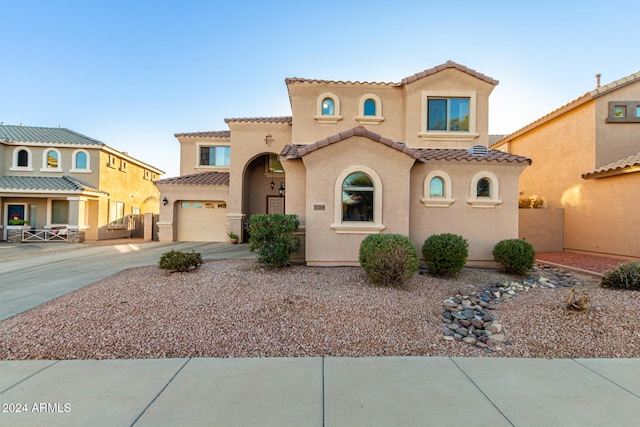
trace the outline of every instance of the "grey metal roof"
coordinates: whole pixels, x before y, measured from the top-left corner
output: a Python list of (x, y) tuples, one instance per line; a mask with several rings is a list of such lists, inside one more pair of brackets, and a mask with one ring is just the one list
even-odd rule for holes
[(34, 127), (28, 126), (0, 125), (0, 140), (5, 142), (24, 143), (64, 144), (73, 144), (99, 146), (101, 147), (107, 144), (65, 128)]
[(13, 192), (22, 191), (26, 193), (33, 192), (62, 192), (78, 194), (87, 192), (108, 195), (108, 193), (88, 186), (73, 178), (68, 176), (46, 177), (48, 176), (0, 176), (0, 191), (9, 191)]

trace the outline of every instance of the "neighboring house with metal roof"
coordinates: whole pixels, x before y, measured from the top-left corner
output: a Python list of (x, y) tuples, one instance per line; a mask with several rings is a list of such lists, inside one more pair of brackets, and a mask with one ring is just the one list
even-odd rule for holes
[(102, 142), (65, 128), (0, 125), (0, 205), (2, 238), (7, 239), (8, 230), (17, 227), (16, 223), (27, 221), (25, 228), (43, 230), (62, 228), (74, 231), (79, 238), (87, 240), (98, 240), (131, 236), (129, 218), (134, 214), (149, 212), (157, 213), (159, 208), (158, 190), (152, 183), (164, 172), (159, 169), (112, 148)]
[(358, 265), (358, 250), (363, 239), (371, 233), (397, 233), (410, 236), (419, 251), (429, 235), (448, 232), (463, 235), (469, 242), (469, 265), (493, 265), (492, 248), (501, 239), (518, 237), (518, 176), (531, 163), (528, 158), (488, 149), (488, 98), (498, 81), (450, 61), (393, 83), (349, 82), (295, 78), (285, 79), (293, 115), (282, 117), (232, 118), (224, 120), (230, 130), (176, 134), (180, 147), (180, 177), (156, 181), (164, 204), (160, 208), (160, 241), (191, 240), (224, 241), (229, 230), (247, 241), (246, 223), (253, 214), (272, 213), (296, 214), (300, 219), (304, 251), (301, 255), (309, 265)]
[(545, 207), (564, 209), (564, 250), (578, 252), (640, 258), (640, 224), (635, 213), (640, 210), (640, 128), (640, 71), (603, 86), (598, 75), (596, 88), (495, 143), (490, 147), (531, 158), (534, 164), (521, 175), (519, 187), (522, 197), (543, 199)]

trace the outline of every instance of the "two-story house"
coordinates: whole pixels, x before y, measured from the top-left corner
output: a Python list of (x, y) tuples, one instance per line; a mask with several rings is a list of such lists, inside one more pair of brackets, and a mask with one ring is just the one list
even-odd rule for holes
[(17, 219), (28, 222), (28, 228), (48, 230), (58, 228), (72, 230), (84, 240), (96, 240), (125, 237), (129, 237), (131, 233), (127, 219), (133, 214), (159, 211), (158, 190), (152, 182), (160, 177), (163, 171), (108, 146), (104, 143), (65, 128), (58, 128), (0, 125), (0, 210), (2, 218), (3, 239), (7, 239), (7, 231)]
[(495, 143), (492, 148), (533, 158), (533, 166), (525, 171), (520, 178), (520, 190), (524, 198), (535, 197), (544, 201), (544, 207), (562, 209), (564, 213), (564, 249), (569, 251), (640, 258), (640, 224), (634, 212), (640, 210), (640, 173), (640, 71), (603, 86), (597, 81), (596, 88)]
[(493, 265), (492, 248), (499, 240), (518, 236), (518, 177), (530, 162), (527, 158), (488, 149), (488, 98), (498, 81), (450, 61), (393, 83), (346, 82), (295, 78), (285, 79), (293, 115), (285, 117), (231, 118), (225, 120), (229, 130), (176, 134), (181, 146), (180, 177), (156, 181), (164, 204), (160, 208), (160, 240), (191, 240), (224, 241), (228, 230), (247, 238), (244, 223), (255, 213), (285, 213), (299, 215), (304, 243), (304, 258), (308, 265), (356, 265), (361, 241), (370, 233), (397, 233), (409, 236), (420, 250), (425, 239), (433, 234), (449, 232), (462, 235), (469, 240), (469, 265)]

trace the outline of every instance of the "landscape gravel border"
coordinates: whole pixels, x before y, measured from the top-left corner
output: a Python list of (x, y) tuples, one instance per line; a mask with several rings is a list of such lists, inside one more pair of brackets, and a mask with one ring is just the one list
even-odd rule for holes
[(154, 266), (130, 269), (56, 299), (0, 323), (0, 360), (38, 359), (81, 359), (215, 357), (387, 356), (394, 355), (568, 358), (573, 357), (640, 357), (640, 333), (633, 327), (640, 314), (640, 292), (599, 289), (599, 279), (586, 275), (580, 276), (581, 286), (591, 297), (590, 309), (583, 315), (570, 314), (565, 309), (567, 288), (528, 290), (500, 303), (495, 309), (506, 339), (498, 348), (485, 349), (443, 339), (442, 302), (455, 294), (483, 290), (487, 285), (512, 281), (514, 277), (489, 269), (464, 268), (455, 279), (416, 274), (404, 289), (374, 287), (360, 267), (311, 267), (299, 266), (273, 271), (264, 268), (254, 260), (217, 260), (205, 262), (198, 271), (187, 273), (167, 273)]

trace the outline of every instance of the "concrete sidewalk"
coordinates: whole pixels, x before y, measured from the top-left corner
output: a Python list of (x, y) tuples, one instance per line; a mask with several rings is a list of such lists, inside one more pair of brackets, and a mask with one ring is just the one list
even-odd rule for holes
[(46, 425), (51, 426), (413, 426), (421, 425), (444, 426), (594, 426), (637, 425), (640, 414), (640, 359), (551, 359), (459, 358), (433, 357), (319, 358), (181, 359), (51, 361), (0, 361), (0, 426)]

